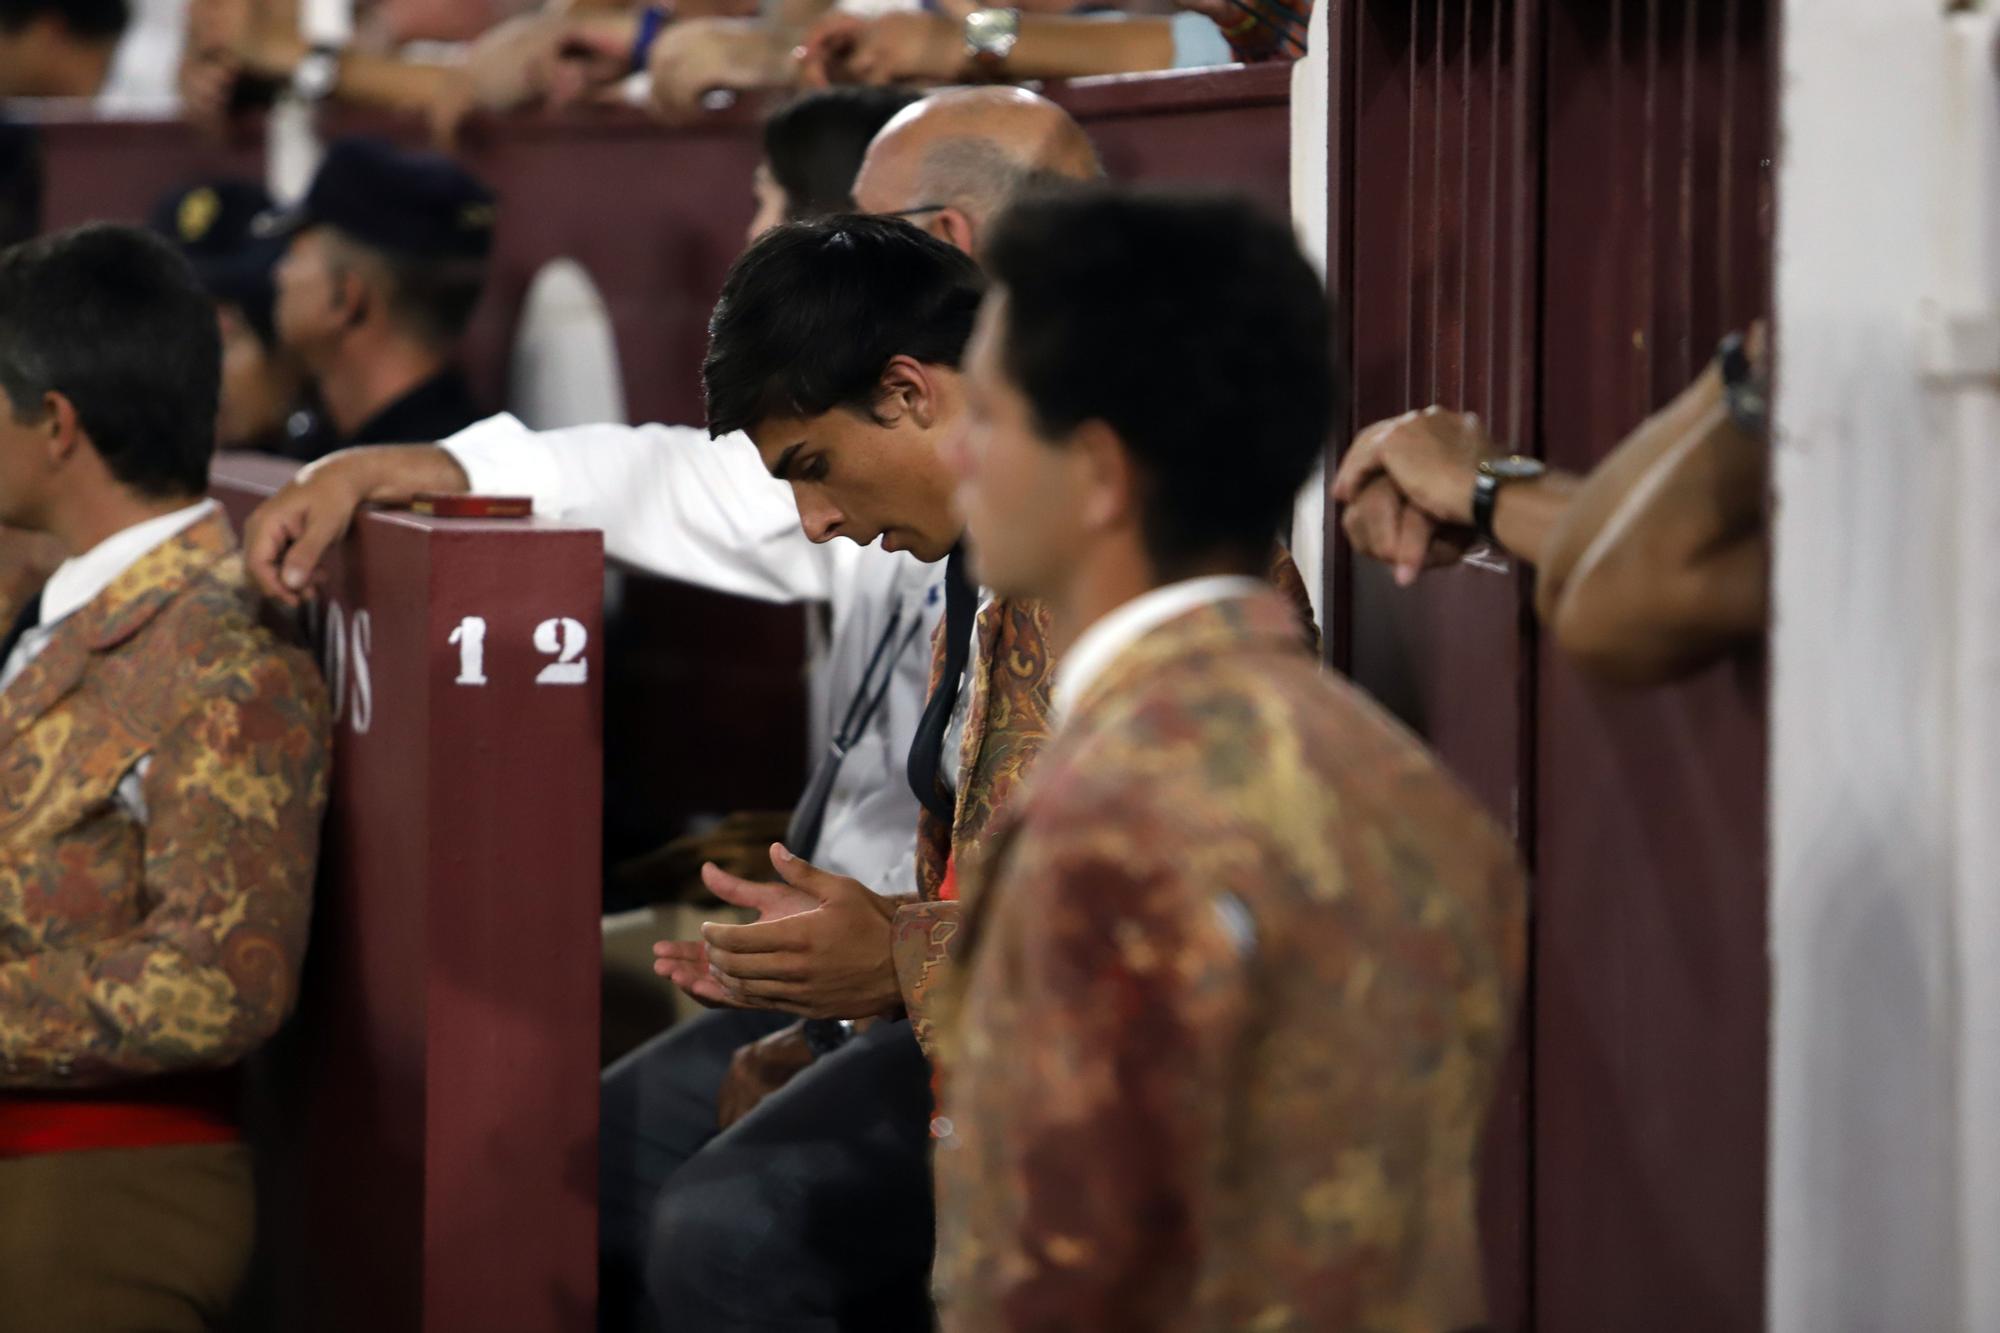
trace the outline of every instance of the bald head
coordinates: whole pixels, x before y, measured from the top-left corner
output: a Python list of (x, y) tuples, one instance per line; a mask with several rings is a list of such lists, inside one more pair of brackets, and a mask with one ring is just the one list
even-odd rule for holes
[(1091, 181), (1104, 175), (1094, 148), (1078, 123), (1058, 105), (1022, 88), (983, 87), (940, 92), (908, 107), (889, 122), (872, 141), (855, 182), (854, 197), (862, 211), (883, 214), (926, 209), (912, 220), (968, 251), (989, 220), (1021, 192), (1054, 181)]

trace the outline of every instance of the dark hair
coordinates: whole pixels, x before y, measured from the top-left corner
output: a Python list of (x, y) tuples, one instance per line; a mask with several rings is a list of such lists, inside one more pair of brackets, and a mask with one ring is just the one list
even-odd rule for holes
[(420, 256), (387, 249), (356, 238), (335, 226), (324, 228), (333, 243), (329, 261), (334, 268), (353, 263), (357, 257), (378, 267), (388, 286), (388, 307), (392, 318), (413, 335), (437, 350), (448, 351), (462, 336), (484, 291), (488, 267), (486, 260), (441, 256)]
[(781, 106), (766, 119), (763, 128), (763, 152), (773, 177), (787, 196), (787, 220), (795, 221), (853, 211), (852, 186), (869, 143), (888, 121), (919, 98), (914, 92), (888, 88), (844, 87), (805, 94)]
[(17, 33), (39, 19), (49, 16), (60, 20), (69, 33), (80, 39), (109, 42), (121, 36), (130, 22), (129, 0), (0, 0), (0, 32)]
[(139, 227), (93, 224), (16, 246), (0, 255), (0, 380), (19, 422), (41, 419), (45, 394), (57, 391), (70, 401), (90, 442), (116, 478), (142, 495), (161, 498), (198, 494), (206, 488), (214, 445), (221, 358), (215, 309), (188, 262), (171, 243)]
[(1130, 194), (1093, 189), (1025, 201), (998, 220), (988, 247), (988, 268), (1009, 302), (1001, 356), (1008, 375), (1024, 391), (1040, 434), (1056, 441), (1087, 421), (1103, 421), (1116, 431), (1143, 476), (1142, 525), (1148, 552), (1162, 575), (1178, 575), (1217, 555), (1260, 563), (1325, 447), (1342, 393), (1334, 361), (1332, 310), (1322, 280), (1304, 257), (1289, 226), (1236, 199)]
[(961, 252), (900, 220), (844, 216), (774, 228), (750, 247), (732, 267), (712, 315), (704, 375), (709, 430), (715, 435), (751, 428), (773, 416), (815, 417), (839, 407), (868, 411), (884, 369), (895, 355), (955, 368), (960, 364), (985, 287), (979, 267)]

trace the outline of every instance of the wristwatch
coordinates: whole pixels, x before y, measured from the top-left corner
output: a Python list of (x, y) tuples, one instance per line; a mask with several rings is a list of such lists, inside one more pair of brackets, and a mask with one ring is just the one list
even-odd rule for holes
[(1739, 429), (1756, 439), (1768, 438), (1769, 406), (1767, 386), (1750, 361), (1744, 336), (1736, 331), (1723, 338), (1716, 353), (1727, 411)]
[(854, 1024), (851, 1020), (807, 1019), (802, 1024), (802, 1037), (815, 1056), (829, 1055), (843, 1047), (853, 1036)]
[(1020, 29), (1020, 10), (1012, 8), (979, 8), (969, 13), (963, 22), (963, 33), (966, 46), (976, 64), (989, 71), (996, 70), (1003, 65), (1018, 42)]
[(315, 45), (301, 58), (294, 71), (291, 82), (292, 91), (299, 100), (310, 104), (323, 101), (332, 95), (339, 83), (341, 48), (331, 45)]
[(1495, 506), (1500, 489), (1507, 484), (1539, 478), (1547, 472), (1546, 464), (1535, 458), (1519, 455), (1483, 460), (1477, 467), (1471, 506), (1473, 525), (1481, 537), (1488, 542), (1498, 542), (1492, 527)]

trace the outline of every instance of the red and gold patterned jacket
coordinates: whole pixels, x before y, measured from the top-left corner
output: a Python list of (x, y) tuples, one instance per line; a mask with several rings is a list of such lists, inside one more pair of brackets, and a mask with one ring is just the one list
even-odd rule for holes
[[(236, 1063), (272, 1034), (295, 1000), (307, 932), (321, 818), (328, 791), (329, 709), (319, 675), (305, 653), (281, 643), (258, 622), (257, 604), (225, 519), (213, 514), (151, 551), (57, 629), (45, 648), (0, 696), (0, 1089), (93, 1088), (166, 1072), (217, 1069)], [(146, 757), (143, 827), (113, 797), (121, 781)], [(0, 624), (11, 624), (20, 606), (0, 603)]]
[[(929, 1002), (935, 988), (948, 972), (960, 919), (960, 902), (940, 897), (952, 861), (965, 864), (978, 858), (996, 814), (1008, 806), (1048, 739), (1053, 629), (1048, 612), (1041, 603), (996, 599), (981, 608), (976, 623), (976, 642), (968, 664), (970, 699), (957, 771), (954, 817), (949, 826), (921, 807), (917, 840), (918, 901), (900, 906), (894, 919), (892, 947), (898, 979), (915, 1035), (928, 1053), (932, 1048), (934, 1031)], [(1267, 577), (1291, 605), (1301, 632), (1316, 652), (1318, 639), (1305, 583), (1288, 551), (1277, 546)], [(930, 693), (939, 689), (945, 664), (942, 620), (935, 635)]]
[(1509, 839), (1415, 739), (1354, 688), (1323, 673), (1299, 641), (1293, 610), (1274, 595), (1204, 606), (1144, 635), (1086, 690), (1023, 790), (987, 831), (984, 857), (957, 869), (965, 912), (953, 981), (934, 999), (943, 1093), (937, 1152), (940, 1312), (947, 1333), (1050, 1328), (1440, 1333), (1479, 1324), (1482, 1310), (1475, 1215), (1475, 1156), (1523, 973), (1524, 886)]

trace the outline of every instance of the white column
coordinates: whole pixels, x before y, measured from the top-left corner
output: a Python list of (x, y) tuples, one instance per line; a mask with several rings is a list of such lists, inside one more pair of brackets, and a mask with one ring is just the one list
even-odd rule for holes
[(1995, 270), (2000, 111), (1992, 19), (1894, 0), (1820, 0), (1788, 6), (1784, 17), (1777, 265), (1778, 360), (1771, 782), (1771, 943), (1773, 974), (1769, 1327), (1780, 1332), (2000, 1330), (2000, 562), (2000, 287)]
[[(1308, 35), (1309, 53), (1292, 65), (1290, 194), (1293, 218), (1306, 253), (1324, 276), (1328, 261), (1329, 122), (1328, 117), (1331, 64), (1328, 51), (1328, 9), (1346, 0), (1322, 0), (1313, 6)], [(1316, 618), (1324, 629), (1327, 618), (1323, 598), (1325, 487), (1324, 471), (1319, 469), (1308, 482), (1295, 504), (1291, 550), (1310, 595)]]

